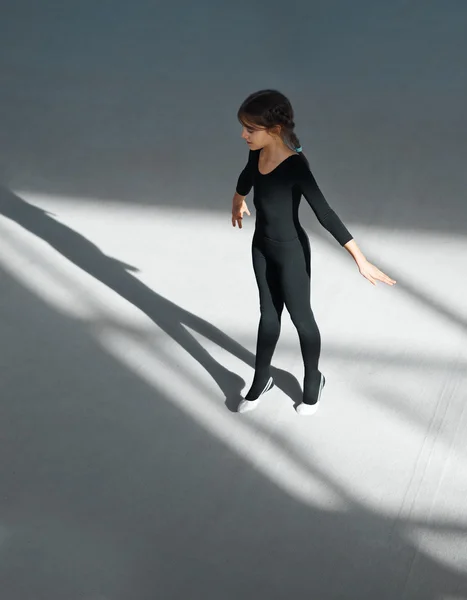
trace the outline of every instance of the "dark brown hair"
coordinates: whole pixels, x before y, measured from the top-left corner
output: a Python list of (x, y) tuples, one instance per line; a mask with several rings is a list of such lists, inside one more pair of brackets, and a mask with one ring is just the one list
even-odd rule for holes
[(237, 114), (238, 119), (242, 125), (256, 129), (271, 129), (280, 125), (281, 137), (285, 144), (296, 151), (299, 150), (301, 155), (307, 164), (309, 163), (301, 150), (300, 140), (295, 132), (294, 112), (291, 104), (287, 97), (279, 91), (270, 89), (264, 89), (251, 94), (246, 98), (240, 107)]

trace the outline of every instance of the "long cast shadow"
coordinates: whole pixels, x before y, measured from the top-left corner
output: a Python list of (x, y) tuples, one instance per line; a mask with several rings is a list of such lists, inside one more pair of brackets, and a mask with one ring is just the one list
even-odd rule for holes
[[(240, 399), (240, 393), (245, 383), (241, 377), (230, 371), (215, 360), (185, 327), (189, 327), (247, 364), (254, 368), (254, 355), (241, 345), (212, 324), (175, 304), (148, 287), (132, 274), (138, 269), (105, 255), (98, 247), (76, 231), (54, 219), (52, 214), (27, 202), (6, 188), (0, 185), (0, 214), (15, 222), (46, 242), (70, 261), (111, 289), (143, 312), (157, 325), (204, 367), (218, 385), (225, 397), (225, 404), (230, 411), (235, 411)], [(274, 368), (274, 374), (277, 386), (296, 403), (301, 397), (301, 388), (296, 378), (285, 371)]]
[[(17, 393), (1, 395), (2, 419), (9, 425), (0, 437), (1, 453), (11, 459), (1, 474), (2, 488), (0, 532), (7, 543), (1, 546), (0, 580), (7, 600), (96, 598), (146, 600), (162, 597), (202, 599), (220, 595), (223, 600), (276, 600), (301, 598), (379, 600), (432, 600), (467, 597), (466, 575), (423, 551), (401, 530), (388, 537), (388, 519), (359, 505), (359, 493), (346, 510), (331, 510), (307, 505), (282, 490), (253, 465), (176, 409), (165, 393), (141, 379), (97, 346), (78, 322), (56, 312), (37, 296), (30, 294), (15, 280), (3, 310), (6, 316), (16, 315), (16, 306), (35, 307), (27, 319), (28, 328), (13, 333), (15, 352), (5, 364), (14, 372), (9, 382)], [(333, 479), (314, 454), (306, 462), (310, 471), (322, 480)], [(27, 378), (15, 367), (15, 354), (22, 351), (29, 368)], [(34, 348), (50, 339), (49, 355), (37, 362)], [(254, 569), (244, 569), (245, 551), (259, 558)], [(41, 403), (37, 403), (36, 382), (42, 382)], [(54, 380), (57, 370), (64, 374), (59, 387)], [(346, 487), (337, 480), (331, 490)], [(64, 404), (63, 388), (70, 390)], [(78, 350), (69, 355), (70, 345)], [(137, 396), (138, 406), (129, 401)], [(248, 501), (247, 514), (241, 507)], [(89, 375), (83, 383), (82, 372)]]

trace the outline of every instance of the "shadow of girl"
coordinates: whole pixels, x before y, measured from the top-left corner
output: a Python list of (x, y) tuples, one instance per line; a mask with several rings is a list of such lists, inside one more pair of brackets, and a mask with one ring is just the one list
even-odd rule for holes
[[(139, 272), (137, 268), (105, 255), (98, 247), (86, 238), (69, 227), (55, 220), (48, 212), (25, 201), (7, 189), (0, 187), (0, 213), (21, 226), (46, 242), (67, 259), (111, 289), (143, 312), (159, 327), (205, 368), (218, 385), (225, 397), (225, 404), (229, 410), (235, 411), (241, 398), (240, 393), (245, 384), (243, 379), (220, 364), (209, 353), (185, 327), (191, 328), (250, 366), (254, 366), (254, 355), (209, 322), (180, 307), (151, 289), (130, 273)], [(288, 373), (275, 369), (277, 387), (282, 390), (296, 402), (300, 396), (300, 387), (296, 379)]]

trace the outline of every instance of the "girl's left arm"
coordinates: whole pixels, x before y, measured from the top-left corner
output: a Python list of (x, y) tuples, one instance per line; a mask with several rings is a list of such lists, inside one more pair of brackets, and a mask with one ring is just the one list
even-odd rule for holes
[(333, 236), (351, 255), (354, 259), (359, 269), (360, 273), (374, 285), (376, 285), (376, 281), (380, 281), (389, 285), (393, 286), (397, 282), (390, 278), (367, 260), (350, 233), (333, 209), (329, 205), (318, 186), (316, 181), (310, 170), (307, 167), (300, 178), (300, 183), (301, 191), (317, 217), (322, 226), (328, 230)]
[(332, 235), (341, 246), (345, 247), (354, 238), (351, 234), (336, 213), (330, 206), (326, 200), (309, 168), (304, 165), (300, 167), (299, 178), (299, 186), (301, 192), (312, 209), (321, 225)]

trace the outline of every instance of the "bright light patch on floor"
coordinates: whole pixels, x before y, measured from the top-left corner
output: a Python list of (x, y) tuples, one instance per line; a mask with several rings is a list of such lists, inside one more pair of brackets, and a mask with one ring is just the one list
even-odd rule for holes
[[(313, 305), (322, 334), (322, 365), (328, 377), (321, 410), (314, 420), (297, 417), (291, 400), (277, 389), (255, 414), (240, 417), (227, 411), (221, 391), (207, 372), (158, 325), (157, 311), (144, 312), (106, 285), (106, 266), (113, 258), (121, 263), (116, 272), (125, 285), (145, 294), (146, 303), (173, 303), (173, 319), (184, 319), (188, 313), (226, 334), (251, 360), (254, 354), (258, 315), (257, 289), (251, 266), (250, 247), (253, 219), (240, 231), (231, 227), (227, 200), (224, 214), (200, 213), (80, 199), (49, 197), (17, 192), (23, 199), (55, 214), (51, 219), (83, 237), (72, 239), (75, 265), (47, 243), (10, 220), (1, 219), (0, 260), (5, 269), (31, 291), (61, 313), (82, 322), (105, 350), (169, 398), (176, 406), (289, 494), (312, 506), (335, 511), (364, 506), (402, 524), (424, 516), (440, 521), (452, 512), (459, 514), (466, 498), (456, 490), (467, 489), (466, 457), (462, 436), (466, 431), (467, 313), (459, 270), (467, 261), (467, 243), (464, 238), (431, 233), (385, 231), (348, 224), (360, 245), (372, 261), (400, 282), (395, 288), (373, 287), (361, 277), (351, 258), (325, 233), (313, 237)], [(295, 330), (286, 314), (274, 364), (295, 376), (301, 384), (302, 364)], [(218, 362), (250, 383), (253, 373), (251, 365), (185, 323), (188, 332)], [(89, 251), (102, 266), (101, 282), (79, 267), (81, 253)], [(439, 486), (449, 483), (451, 493), (440, 501)], [(421, 534), (416, 541), (429, 552), (431, 541)]]

